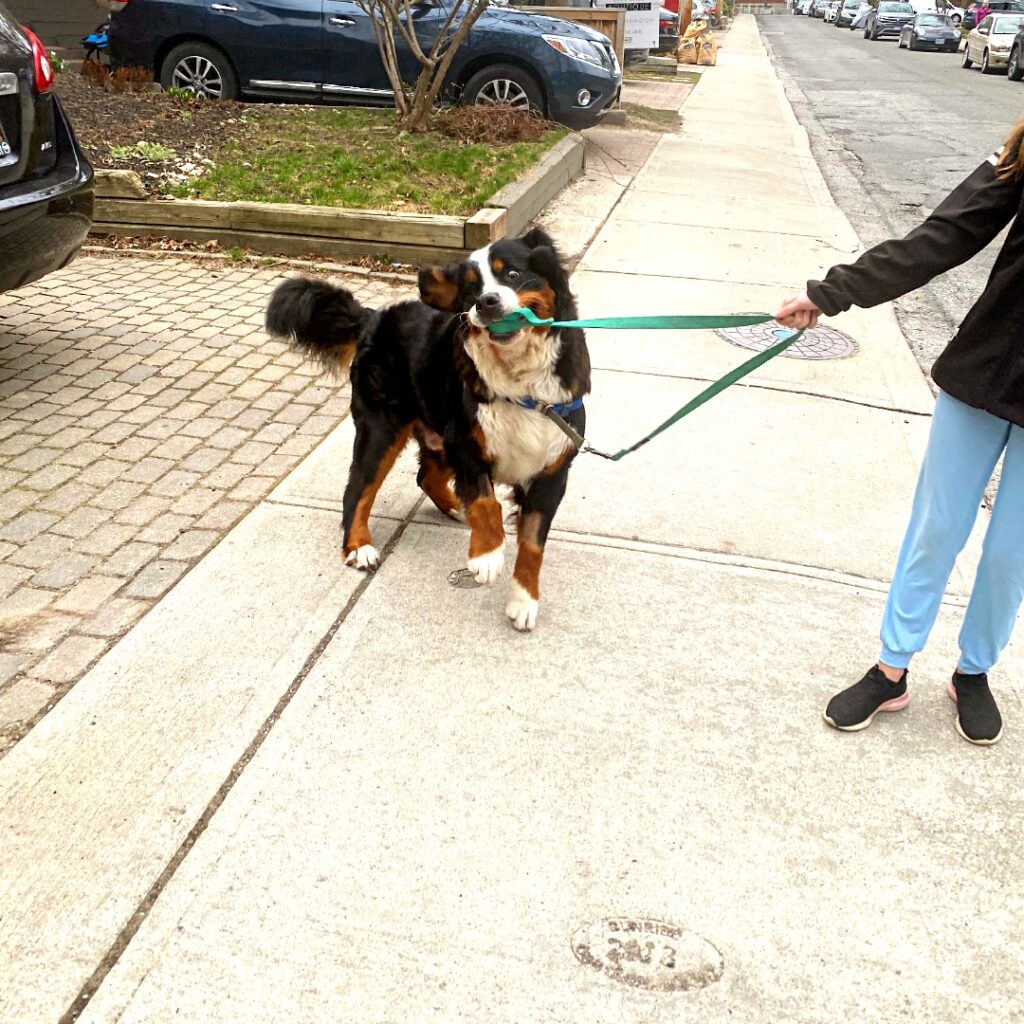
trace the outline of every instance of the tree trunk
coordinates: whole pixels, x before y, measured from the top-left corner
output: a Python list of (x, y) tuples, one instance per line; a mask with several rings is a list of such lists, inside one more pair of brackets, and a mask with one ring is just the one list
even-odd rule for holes
[(684, 33), (689, 26), (692, 19), (692, 0), (685, 0), (680, 9), (680, 19), (679, 32), (681, 37)]

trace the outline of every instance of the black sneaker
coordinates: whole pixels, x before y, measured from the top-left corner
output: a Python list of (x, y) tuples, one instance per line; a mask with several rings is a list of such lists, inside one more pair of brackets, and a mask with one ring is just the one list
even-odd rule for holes
[(1002, 737), (1002, 719), (994, 698), (990, 690), (986, 674), (968, 675), (957, 672), (952, 676), (947, 689), (948, 694), (957, 706), (956, 728), (961, 737), (969, 742), (979, 745), (992, 745)]
[(824, 713), (824, 718), (831, 726), (844, 731), (856, 731), (868, 727), (877, 713), (903, 710), (909, 702), (910, 697), (907, 687), (908, 672), (905, 672), (899, 683), (892, 683), (875, 664), (859, 682), (835, 695), (830, 701)]

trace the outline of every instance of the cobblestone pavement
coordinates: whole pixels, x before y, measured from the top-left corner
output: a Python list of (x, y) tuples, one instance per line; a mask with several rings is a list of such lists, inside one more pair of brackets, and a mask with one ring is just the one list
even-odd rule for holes
[[(216, 267), (178, 259), (82, 256), (64, 271), (17, 292), (0, 295), (0, 757), (122, 635), (343, 418), (349, 404), (340, 386), (263, 333), (261, 324), (268, 295), (282, 271)], [(366, 305), (381, 305), (409, 293), (408, 284), (354, 276), (344, 281)]]

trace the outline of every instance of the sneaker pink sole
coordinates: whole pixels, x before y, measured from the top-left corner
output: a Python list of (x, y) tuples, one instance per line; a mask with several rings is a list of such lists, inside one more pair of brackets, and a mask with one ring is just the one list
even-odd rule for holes
[(874, 716), (881, 712), (895, 712), (904, 709), (910, 701), (910, 694), (909, 690), (902, 695), (880, 704), (864, 721), (851, 725), (846, 726), (837, 724), (825, 714), (825, 719), (828, 724), (841, 731), (859, 731), (868, 727), (872, 723)]
[[(962, 728), (958, 714), (955, 721), (956, 730), (961, 737), (972, 744), (985, 746), (997, 743), (1001, 739), (1002, 731), (1002, 727), (994, 738), (990, 739), (976, 739), (967, 735)], [(954, 704), (957, 704), (957, 697), (955, 687), (951, 679), (947, 685), (947, 694)]]

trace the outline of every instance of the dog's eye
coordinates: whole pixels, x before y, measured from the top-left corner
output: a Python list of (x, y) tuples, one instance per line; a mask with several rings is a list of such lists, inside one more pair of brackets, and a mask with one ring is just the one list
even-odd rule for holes
[(507, 272), (508, 279), (513, 281), (518, 279), (522, 276), (518, 271), (509, 269)]

